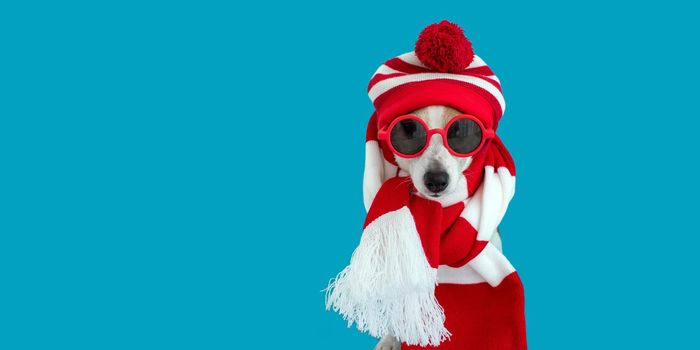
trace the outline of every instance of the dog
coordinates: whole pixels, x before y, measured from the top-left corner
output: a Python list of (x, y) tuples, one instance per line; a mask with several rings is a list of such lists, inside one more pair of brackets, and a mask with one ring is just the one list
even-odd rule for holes
[[(463, 173), (472, 162), (473, 157), (458, 157), (451, 154), (443, 143), (442, 135), (434, 134), (430, 139), (426, 150), (420, 156), (413, 158), (403, 158), (397, 155), (395, 159), (400, 169), (408, 174), (416, 190), (416, 194), (425, 198), (437, 201), (441, 201), (458, 196), (465, 196), (466, 190), (466, 180)], [(424, 121), (430, 129), (442, 129), (456, 116), (463, 113), (449, 106), (434, 105), (419, 109), (409, 113), (418, 117)], [(401, 350), (401, 344), (396, 338), (389, 334), (382, 337), (375, 347), (374, 350)], [(497, 231), (491, 241), (498, 249), (502, 251), (500, 233)]]

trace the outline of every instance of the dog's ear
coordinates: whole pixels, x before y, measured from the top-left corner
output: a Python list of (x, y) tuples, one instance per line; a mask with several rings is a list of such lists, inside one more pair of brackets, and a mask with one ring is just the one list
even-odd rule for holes
[(375, 196), (381, 186), (386, 179), (385, 174), (385, 159), (377, 137), (377, 128), (376, 113), (370, 117), (367, 129), (365, 151), (365, 164), (363, 182), (363, 194), (365, 209), (368, 211)]

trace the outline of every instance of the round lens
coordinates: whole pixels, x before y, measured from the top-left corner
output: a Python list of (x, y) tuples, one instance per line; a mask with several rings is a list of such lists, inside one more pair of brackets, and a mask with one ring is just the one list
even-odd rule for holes
[(447, 141), (450, 148), (457, 153), (462, 154), (467, 154), (474, 151), (481, 143), (482, 139), (482, 131), (480, 126), (475, 121), (465, 118), (454, 121), (447, 131)]
[(425, 146), (427, 139), (426, 131), (422, 124), (415, 120), (409, 119), (405, 119), (395, 124), (390, 133), (390, 141), (394, 149), (400, 153), (406, 155), (412, 155), (418, 153)]

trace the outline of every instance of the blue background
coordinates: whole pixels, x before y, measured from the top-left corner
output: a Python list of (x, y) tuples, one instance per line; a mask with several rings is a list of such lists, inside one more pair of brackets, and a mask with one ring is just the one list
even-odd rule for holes
[(531, 349), (698, 349), (697, 214), (698, 89), (697, 10), (674, 2), (613, 4), (607, 1), (494, 4), (479, 2), (245, 4), (177, 1), (156, 3), (114, 1), (57, 3), (0, 4), (0, 349), (371, 349), (376, 341), (346, 326), (338, 315), (324, 310), (321, 289), (347, 262), (359, 238), (364, 213), (361, 192), (365, 126), (372, 109), (365, 92), (368, 79), (382, 61), (409, 50), (423, 26), (446, 18), (461, 24), (476, 48), (502, 80), (508, 107), (499, 131), (518, 165), (518, 190), (502, 226), (506, 253), (519, 270), (526, 287), (528, 334)]

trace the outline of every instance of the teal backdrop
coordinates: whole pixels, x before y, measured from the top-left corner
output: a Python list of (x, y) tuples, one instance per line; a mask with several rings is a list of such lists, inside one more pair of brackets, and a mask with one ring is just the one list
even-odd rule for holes
[(677, 2), (473, 2), (247, 2), (7, 2), (0, 4), (0, 349), (372, 349), (376, 340), (347, 327), (338, 315), (324, 310), (323, 287), (347, 262), (359, 239), (364, 215), (361, 194), (365, 125), (373, 109), (366, 95), (367, 80), (382, 61), (409, 50), (425, 25), (447, 18), (462, 25), (477, 51), (501, 78), (508, 106), (499, 133), (515, 158), (519, 176), (516, 195), (501, 227), (506, 251), (525, 283), (530, 349), (697, 349), (700, 308), (697, 278), (698, 234), (698, 90), (697, 9)]

